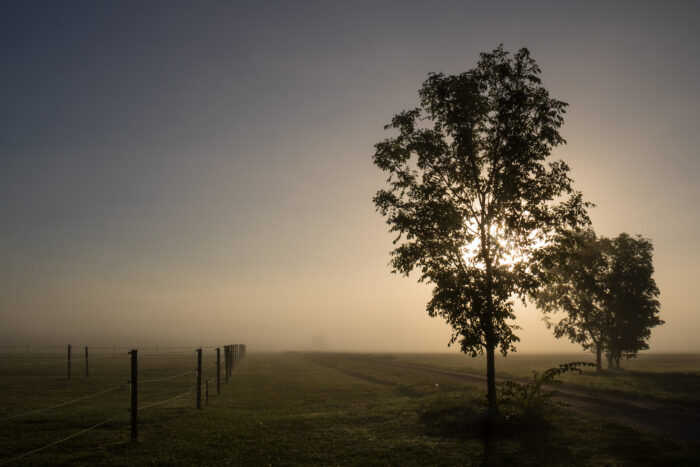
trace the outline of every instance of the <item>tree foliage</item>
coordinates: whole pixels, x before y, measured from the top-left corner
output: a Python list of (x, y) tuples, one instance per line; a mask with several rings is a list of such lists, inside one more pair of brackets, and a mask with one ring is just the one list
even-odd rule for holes
[[(546, 284), (535, 296), (536, 303), (544, 312), (548, 326), (553, 327), (556, 338), (566, 336), (573, 342), (581, 344), (584, 349), (596, 351), (598, 370), (602, 351), (619, 364), (620, 357), (634, 357), (639, 351), (647, 348), (652, 326), (663, 324), (659, 317), (659, 291), (653, 278), (652, 247), (651, 241), (640, 236), (632, 237), (624, 232), (614, 239), (596, 236), (591, 228), (580, 232), (570, 232), (559, 235), (546, 249), (545, 259), (539, 264), (544, 268), (543, 280)], [(555, 323), (547, 315), (559, 311), (564, 312), (564, 317)]]
[(605, 306), (609, 311), (609, 334), (605, 345), (608, 357), (614, 359), (618, 366), (621, 357), (631, 358), (637, 355), (640, 350), (648, 349), (648, 342), (651, 332), (651, 328), (664, 323), (658, 316), (660, 307), (658, 297), (660, 293), (653, 277), (653, 246), (650, 240), (638, 235), (634, 237), (622, 232), (618, 237), (606, 241), (606, 247), (609, 258), (609, 265), (606, 281), (607, 294)]
[[(545, 314), (545, 321), (548, 327), (553, 328), (555, 337), (566, 336), (573, 342), (581, 345), (584, 349), (596, 352), (596, 368), (601, 369), (601, 357), (609, 327), (608, 311), (605, 307), (606, 296), (605, 279), (608, 263), (603, 251), (602, 244), (591, 228), (579, 231), (563, 232), (554, 239), (545, 249), (542, 260), (539, 264), (542, 269), (544, 286), (534, 297), (536, 304)], [(564, 315), (557, 323), (552, 320), (550, 315), (558, 311), (563, 311)]]
[(490, 404), (495, 409), (495, 379), (493, 367), (493, 352), (496, 347), (505, 355), (518, 339), (509, 320), (514, 318), (512, 297), (524, 298), (540, 285), (528, 262), (534, 250), (556, 232), (579, 227), (587, 222), (586, 207), (581, 194), (573, 190), (568, 167), (563, 161), (548, 161), (552, 149), (565, 142), (558, 131), (563, 122), (566, 103), (550, 97), (540, 80), (540, 69), (524, 47), (512, 56), (500, 46), (490, 53), (482, 53), (475, 69), (456, 75), (431, 73), (419, 91), (420, 106), (397, 114), (385, 128), (396, 134), (375, 145), (374, 163), (388, 174), (387, 187), (377, 192), (374, 202), (396, 236), (390, 262), (395, 272), (407, 275), (417, 269), (420, 280), (434, 285), (432, 298), (426, 306), (430, 316), (442, 316), (454, 328), (451, 343), (458, 341), (463, 352), (473, 355), (487, 353)]

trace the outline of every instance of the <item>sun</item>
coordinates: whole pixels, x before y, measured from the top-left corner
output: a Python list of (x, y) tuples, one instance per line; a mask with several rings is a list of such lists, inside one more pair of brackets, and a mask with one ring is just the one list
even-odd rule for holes
[[(512, 235), (500, 224), (492, 224), (489, 229), (489, 235), (495, 244), (494, 253), (494, 266), (499, 267), (503, 266), (511, 270), (516, 265), (527, 261), (532, 257), (532, 253), (546, 245), (547, 241), (541, 231), (535, 230), (528, 235), (528, 240), (524, 245), (515, 241)], [(477, 225), (473, 220), (467, 227), (468, 232), (474, 235), (474, 239), (463, 247), (462, 251), (462, 255), (466, 263), (482, 270), (486, 268), (483, 260), (479, 255), (481, 248), (481, 240), (478, 234), (479, 230)]]

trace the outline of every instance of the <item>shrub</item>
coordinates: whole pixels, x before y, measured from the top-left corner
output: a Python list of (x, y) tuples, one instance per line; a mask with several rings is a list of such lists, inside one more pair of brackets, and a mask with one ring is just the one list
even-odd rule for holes
[(590, 366), (596, 366), (592, 363), (586, 362), (572, 362), (562, 364), (557, 367), (548, 369), (541, 373), (533, 370), (533, 381), (529, 383), (521, 383), (513, 381), (506, 381), (501, 383), (500, 398), (501, 407), (508, 413), (507, 417), (518, 416), (529, 419), (542, 419), (545, 407), (553, 404), (552, 399), (557, 391), (543, 390), (543, 386), (560, 383), (555, 377), (570, 372), (582, 373), (581, 367)]

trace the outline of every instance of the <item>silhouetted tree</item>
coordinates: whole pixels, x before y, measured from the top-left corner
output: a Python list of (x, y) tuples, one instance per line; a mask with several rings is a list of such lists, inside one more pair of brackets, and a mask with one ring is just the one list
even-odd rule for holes
[[(595, 351), (597, 369), (601, 371), (601, 353), (605, 350), (609, 368), (619, 367), (620, 357), (635, 357), (639, 350), (647, 349), (651, 328), (664, 322), (658, 318), (659, 308), (658, 289), (653, 278), (652, 252), (653, 248), (649, 240), (639, 236), (634, 238), (624, 233), (613, 239), (603, 237), (597, 238), (592, 228), (577, 232), (566, 232), (559, 235), (538, 254), (543, 258), (536, 263), (541, 269), (541, 280), (545, 285), (534, 296), (536, 304), (544, 311), (548, 327), (553, 327), (556, 338), (566, 335), (572, 342), (581, 344), (585, 349)], [(554, 324), (548, 314), (563, 310), (565, 316)]]
[[(543, 268), (543, 281), (546, 285), (534, 295), (536, 305), (544, 311), (547, 326), (554, 329), (554, 335), (558, 338), (566, 336), (573, 342), (581, 345), (585, 349), (596, 353), (596, 367), (599, 372), (602, 368), (602, 353), (607, 340), (608, 328), (610, 321), (606, 307), (606, 295), (605, 278), (608, 264), (602, 245), (592, 228), (577, 232), (566, 232), (560, 235), (545, 248), (547, 250), (540, 264)], [(563, 311), (565, 316), (555, 323), (548, 314)]]
[(396, 130), (399, 134), (375, 145), (374, 163), (388, 174), (387, 187), (376, 194), (373, 202), (397, 235), (391, 261), (393, 271), (406, 275), (416, 268), (420, 271), (419, 281), (434, 284), (432, 298), (426, 306), (430, 316), (442, 316), (454, 328), (451, 343), (460, 342), (462, 351), (473, 356), (486, 352), (488, 399), (491, 413), (497, 412), (494, 357), (496, 347), (505, 355), (518, 339), (509, 320), (514, 318), (512, 297), (523, 298), (539, 286), (537, 277), (528, 267), (528, 255), (556, 231), (578, 227), (588, 220), (581, 194), (573, 190), (568, 167), (563, 161), (546, 162), (553, 148), (565, 142), (559, 133), (566, 104), (552, 98), (541, 84), (539, 68), (524, 47), (512, 56), (500, 46), (491, 53), (482, 53), (476, 68), (458, 75), (430, 74), (420, 90), (420, 107), (398, 113), (384, 129)]
[(660, 292), (653, 278), (653, 246), (650, 240), (638, 235), (634, 237), (624, 233), (611, 240), (606, 240), (605, 248), (609, 263), (606, 278), (606, 306), (609, 318), (606, 346), (609, 366), (619, 368), (621, 357), (631, 358), (636, 356), (640, 350), (648, 349), (648, 340), (651, 333), (651, 328), (664, 323), (658, 316), (660, 304), (658, 298)]

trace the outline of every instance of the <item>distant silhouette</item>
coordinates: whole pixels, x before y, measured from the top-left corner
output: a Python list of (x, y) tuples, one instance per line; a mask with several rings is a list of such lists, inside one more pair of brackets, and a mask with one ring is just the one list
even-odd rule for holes
[(505, 355), (518, 339), (509, 320), (514, 318), (512, 296), (523, 299), (539, 287), (538, 276), (532, 273), (529, 263), (531, 254), (556, 231), (578, 228), (589, 223), (581, 193), (573, 190), (568, 167), (563, 161), (548, 161), (552, 148), (565, 143), (559, 132), (566, 104), (550, 97), (539, 78), (540, 70), (527, 49), (521, 49), (512, 56), (500, 46), (490, 53), (482, 53), (476, 68), (458, 75), (430, 74), (420, 90), (420, 107), (398, 113), (386, 127), (399, 133), (375, 145), (374, 163), (388, 174), (388, 187), (377, 192), (373, 202), (397, 235), (390, 262), (394, 271), (406, 275), (415, 269), (420, 272), (419, 281), (434, 284), (432, 298), (426, 306), (430, 316), (442, 316), (453, 328), (451, 343), (459, 341), (462, 351), (473, 356), (486, 352), (488, 399), (491, 414), (497, 413), (494, 354), (497, 347)]
[[(540, 264), (543, 268), (543, 280), (547, 285), (534, 296), (537, 305), (545, 312), (545, 319), (549, 327), (553, 327), (556, 338), (566, 335), (572, 342), (581, 344), (584, 349), (595, 351), (598, 372), (602, 369), (602, 352), (606, 353), (609, 368), (615, 367), (619, 368), (620, 358), (636, 356), (639, 350), (647, 349), (651, 328), (664, 323), (659, 318), (659, 291), (653, 278), (652, 251), (651, 241), (640, 236), (632, 237), (624, 233), (613, 239), (596, 236), (591, 228), (580, 232), (560, 234), (548, 247), (546, 258)], [(555, 324), (547, 314), (562, 310), (566, 315)]]
[[(572, 342), (580, 344), (585, 349), (596, 353), (596, 369), (601, 372), (602, 358), (607, 332), (607, 322), (605, 304), (605, 288), (602, 279), (607, 268), (606, 258), (603, 253), (602, 245), (592, 228), (577, 232), (563, 232), (547, 246), (548, 252), (545, 259), (539, 264), (545, 269), (541, 272), (547, 285), (534, 296), (537, 306), (544, 311), (547, 326), (554, 329), (555, 337), (567, 336)], [(550, 315), (558, 311), (563, 311), (566, 315), (554, 324)]]
[(652, 256), (653, 248), (651, 241), (638, 235), (633, 237), (623, 232), (618, 237), (605, 241), (610, 267), (607, 279), (607, 295), (606, 306), (610, 313), (609, 335), (606, 344), (606, 351), (609, 367), (614, 366), (619, 369), (621, 357), (631, 358), (636, 356), (640, 350), (648, 349), (648, 342), (652, 327), (665, 323), (658, 317), (660, 305), (658, 298), (660, 293), (652, 276), (653, 272)]
[(326, 350), (327, 342), (325, 337), (321, 334), (316, 334), (311, 337), (311, 350), (316, 351), (322, 351)]

